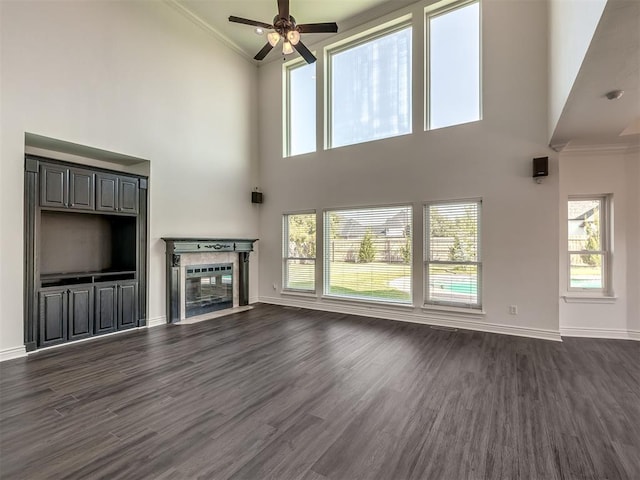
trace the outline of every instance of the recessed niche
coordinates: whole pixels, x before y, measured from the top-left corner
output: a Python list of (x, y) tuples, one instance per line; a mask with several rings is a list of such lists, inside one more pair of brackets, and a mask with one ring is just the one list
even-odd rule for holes
[(136, 217), (97, 215), (79, 213), (42, 211), (41, 215), (40, 274), (45, 275), (79, 273), (92, 273), (136, 271)]

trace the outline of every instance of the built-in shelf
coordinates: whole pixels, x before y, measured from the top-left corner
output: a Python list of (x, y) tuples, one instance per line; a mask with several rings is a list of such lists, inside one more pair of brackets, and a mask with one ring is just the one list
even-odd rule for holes
[(68, 285), (86, 284), (97, 283), (105, 281), (134, 280), (136, 277), (136, 270), (128, 271), (111, 271), (89, 272), (56, 273), (48, 274), (42, 274), (40, 277), (42, 287), (48, 287)]

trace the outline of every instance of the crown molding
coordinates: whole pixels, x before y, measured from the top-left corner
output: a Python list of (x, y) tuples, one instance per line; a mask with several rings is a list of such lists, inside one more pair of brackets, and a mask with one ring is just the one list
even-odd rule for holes
[(253, 65), (256, 65), (255, 61), (237, 44), (228, 37), (220, 32), (199, 16), (180, 3), (179, 0), (162, 0), (176, 11), (196, 25), (211, 35), (234, 52)]
[(554, 150), (566, 155), (570, 154), (573, 155), (590, 155), (613, 154), (624, 154), (640, 152), (640, 144), (629, 144), (625, 143), (605, 144), (583, 145), (573, 145), (569, 142), (563, 146), (558, 150), (556, 150), (555, 146), (551, 146)]

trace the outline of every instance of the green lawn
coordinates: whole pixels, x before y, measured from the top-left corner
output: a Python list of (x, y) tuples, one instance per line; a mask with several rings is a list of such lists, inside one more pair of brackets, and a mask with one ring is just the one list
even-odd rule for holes
[[(401, 264), (391, 264), (375, 262), (362, 264), (345, 262), (332, 262), (330, 266), (330, 277), (331, 289), (326, 293), (341, 295), (351, 295), (364, 298), (404, 301), (411, 301), (410, 293), (391, 286), (395, 279), (402, 283), (402, 279), (411, 276), (411, 269), (409, 265)], [(292, 263), (289, 266), (289, 287), (297, 289), (314, 289), (312, 265)]]

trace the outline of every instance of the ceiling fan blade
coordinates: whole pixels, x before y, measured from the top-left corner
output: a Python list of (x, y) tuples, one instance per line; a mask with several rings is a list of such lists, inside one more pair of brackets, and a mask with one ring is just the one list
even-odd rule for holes
[(293, 45), (294, 47), (303, 58), (309, 64), (316, 62), (316, 58), (309, 50), (300, 40), (296, 45)]
[(289, 0), (278, 0), (278, 5), (279, 17), (288, 20), (290, 15), (289, 12)]
[(274, 48), (270, 43), (266, 43), (264, 47), (255, 55), (254, 59), (259, 61), (264, 59), (270, 51)]
[(301, 34), (302, 33), (338, 33), (338, 25), (334, 22), (330, 22), (328, 23), (321, 23), (305, 24), (301, 24), (297, 26)]
[(230, 22), (244, 24), (267, 29), (273, 29), (273, 26), (269, 24), (262, 22), (243, 18), (234, 16), (230, 16), (229, 19)]

